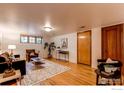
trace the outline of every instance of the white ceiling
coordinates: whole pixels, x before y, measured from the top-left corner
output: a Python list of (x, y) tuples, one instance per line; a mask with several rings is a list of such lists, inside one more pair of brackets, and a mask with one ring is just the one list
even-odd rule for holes
[[(31, 24), (31, 26), (37, 29), (36, 31), (40, 30), (42, 32), (50, 36), (58, 35), (66, 33), (74, 32), (78, 31), (80, 26), (84, 26), (86, 27), (82, 30), (87, 30), (87, 29), (100, 26), (104, 26), (108, 25), (121, 23), (124, 22), (124, 4), (0, 4), (0, 22), (5, 22), (12, 21), (18, 24), (28, 25)], [(43, 32), (42, 28), (46, 23), (46, 22), (50, 23), (53, 28), (54, 28), (52, 32), (46, 33), (47, 32)]]

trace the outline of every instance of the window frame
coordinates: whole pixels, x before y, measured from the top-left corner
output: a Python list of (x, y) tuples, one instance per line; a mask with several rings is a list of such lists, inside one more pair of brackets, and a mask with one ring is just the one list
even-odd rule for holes
[[(28, 44), (42, 44), (43, 43), (43, 39), (42, 36), (37, 36), (29, 35), (25, 35), (21, 34), (20, 37), (20, 43)], [(27, 42), (23, 42), (22, 40), (22, 37), (27, 37)], [(30, 42), (30, 37), (31, 37), (35, 38), (35, 42)], [(37, 41), (38, 38), (41, 38), (41, 42), (39, 43)]]
[[(20, 35), (20, 43), (29, 43), (29, 37), (26, 35)], [(27, 37), (27, 42), (22, 42), (22, 37)]]

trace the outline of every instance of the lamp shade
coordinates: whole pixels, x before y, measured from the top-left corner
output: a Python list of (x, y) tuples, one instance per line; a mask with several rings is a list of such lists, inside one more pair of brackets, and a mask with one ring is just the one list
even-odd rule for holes
[(8, 45), (8, 49), (16, 49), (16, 45)]

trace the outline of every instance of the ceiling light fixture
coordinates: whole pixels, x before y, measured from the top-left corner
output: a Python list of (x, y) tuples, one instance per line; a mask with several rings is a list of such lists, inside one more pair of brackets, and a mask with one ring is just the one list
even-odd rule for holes
[(44, 29), (47, 33), (48, 32), (52, 31), (52, 28), (50, 27), (44, 27)]

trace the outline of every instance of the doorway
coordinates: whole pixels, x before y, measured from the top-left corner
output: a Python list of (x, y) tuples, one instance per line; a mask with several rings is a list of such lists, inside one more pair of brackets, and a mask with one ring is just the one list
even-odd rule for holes
[(102, 28), (102, 58), (104, 59), (111, 58), (112, 59), (121, 61), (121, 58), (122, 54), (121, 56), (122, 48), (122, 40), (121, 42), (122, 38), (122, 34), (121, 36), (122, 32), (123, 28), (122, 30), (123, 25), (121, 24), (118, 25), (116, 25)]
[(79, 32), (77, 35), (77, 62), (83, 64), (91, 66), (91, 30), (83, 32)]

